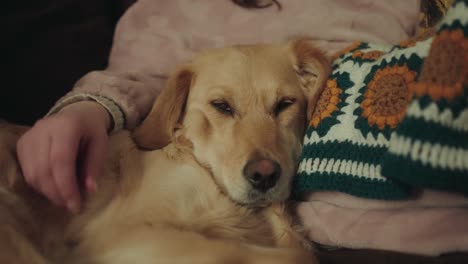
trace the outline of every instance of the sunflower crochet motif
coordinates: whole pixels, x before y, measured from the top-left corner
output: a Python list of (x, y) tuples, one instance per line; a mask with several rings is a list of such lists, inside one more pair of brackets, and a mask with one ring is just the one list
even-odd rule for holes
[(337, 83), (335, 79), (331, 79), (326, 82), (326, 86), (319, 99), (315, 107), (310, 123), (310, 125), (316, 129), (320, 121), (328, 117), (331, 117), (331, 115), (334, 111), (338, 110), (338, 103), (342, 101), (339, 96), (343, 91), (338, 87), (337, 88)]
[(377, 125), (378, 129), (383, 129), (386, 125), (395, 128), (399, 122), (403, 119), (406, 109), (411, 97), (408, 86), (413, 83), (416, 73), (410, 70), (405, 66), (390, 66), (383, 69), (378, 69), (372, 80), (368, 85), (367, 90), (364, 94), (364, 99), (361, 104), (362, 110), (363, 108), (362, 117), (366, 117), (370, 125)]
[(407, 199), (413, 192), (422, 188), (428, 188), (468, 194), (468, 0), (455, 0), (444, 18), (431, 35), (418, 36), (394, 46), (357, 42), (336, 55), (330, 76), (314, 110), (304, 141), (304, 147), (298, 173), (294, 183), (295, 194), (300, 195), (305, 192), (324, 190), (345, 192), (357, 196), (375, 199)]

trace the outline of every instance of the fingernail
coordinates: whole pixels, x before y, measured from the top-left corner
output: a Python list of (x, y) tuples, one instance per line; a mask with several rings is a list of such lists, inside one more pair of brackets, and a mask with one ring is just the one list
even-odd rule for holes
[(71, 212), (75, 214), (79, 212), (80, 208), (79, 209), (79, 204), (75, 201), (69, 201), (67, 204), (67, 209)]
[(96, 181), (92, 178), (88, 178), (86, 182), (87, 191), (90, 192), (96, 192), (97, 190), (97, 185)]

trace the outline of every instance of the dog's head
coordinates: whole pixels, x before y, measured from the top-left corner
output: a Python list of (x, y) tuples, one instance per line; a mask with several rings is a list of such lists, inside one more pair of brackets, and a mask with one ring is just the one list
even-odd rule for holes
[(190, 141), (193, 148), (193, 153), (198, 162), (210, 170), (217, 184), (230, 198), (238, 203), (255, 206), (283, 200), (288, 197), (292, 178), (296, 169), (307, 118), (312, 113), (315, 101), (327, 76), (329, 64), (327, 59), (305, 39), (291, 41), (284, 45), (265, 45), (239, 46), (209, 51), (196, 57), (188, 64), (181, 67), (170, 77), (166, 88), (157, 99), (150, 114), (134, 132), (134, 138), (138, 145), (147, 149), (161, 148), (169, 143), (176, 134)]

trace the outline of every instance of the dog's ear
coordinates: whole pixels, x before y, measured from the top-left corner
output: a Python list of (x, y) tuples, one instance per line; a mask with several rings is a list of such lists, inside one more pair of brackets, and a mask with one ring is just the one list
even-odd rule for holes
[(324, 53), (313, 45), (312, 40), (305, 38), (292, 40), (287, 44), (292, 57), (293, 66), (299, 78), (301, 84), (304, 90), (308, 100), (307, 107), (307, 117), (309, 121), (314, 110), (317, 101), (324, 86), (330, 72), (331, 64), (329, 60)]
[(136, 143), (139, 147), (152, 150), (161, 148), (169, 144), (172, 138), (174, 131), (184, 115), (185, 107), (186, 102), (193, 79), (194, 74), (189, 66), (183, 66), (170, 76), (166, 84), (166, 86), (156, 100), (149, 114), (140, 125), (133, 131), (133, 137)]

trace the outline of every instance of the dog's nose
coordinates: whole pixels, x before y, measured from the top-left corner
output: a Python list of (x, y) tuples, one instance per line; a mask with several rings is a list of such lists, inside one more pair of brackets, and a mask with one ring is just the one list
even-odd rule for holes
[(262, 159), (260, 160), (249, 161), (243, 170), (243, 173), (246, 178), (254, 188), (262, 192), (265, 192), (276, 184), (281, 174), (281, 168), (278, 162), (268, 159)]

